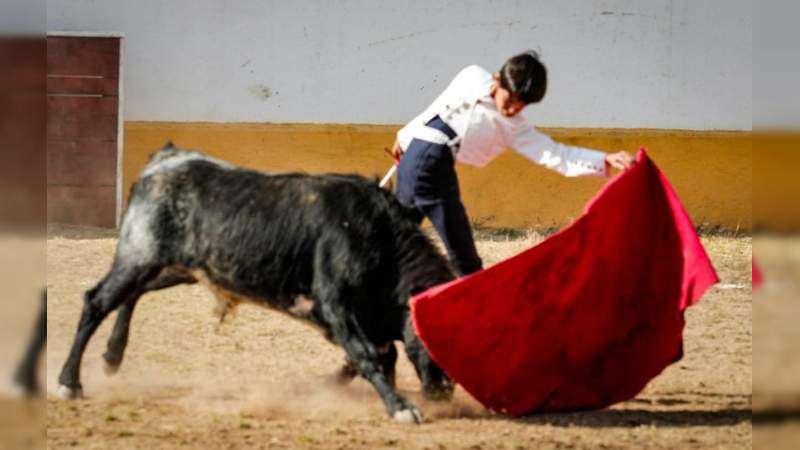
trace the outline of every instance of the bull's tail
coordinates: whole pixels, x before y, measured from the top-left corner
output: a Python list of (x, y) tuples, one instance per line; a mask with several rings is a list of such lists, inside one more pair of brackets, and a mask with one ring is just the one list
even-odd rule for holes
[(163, 147), (151, 154), (145, 167), (153, 166), (169, 158), (176, 156), (181, 153), (186, 151), (180, 149), (174, 145), (172, 141), (168, 141)]

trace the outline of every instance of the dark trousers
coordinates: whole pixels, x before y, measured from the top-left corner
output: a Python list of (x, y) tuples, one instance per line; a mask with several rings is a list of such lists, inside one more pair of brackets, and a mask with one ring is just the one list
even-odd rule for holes
[(452, 264), (463, 276), (482, 269), (482, 262), (477, 252), (466, 212), (461, 200), (452, 151), (449, 146), (413, 139), (398, 165), (396, 195), (401, 203), (418, 211), (420, 223), (425, 216), (430, 220), (443, 241)]

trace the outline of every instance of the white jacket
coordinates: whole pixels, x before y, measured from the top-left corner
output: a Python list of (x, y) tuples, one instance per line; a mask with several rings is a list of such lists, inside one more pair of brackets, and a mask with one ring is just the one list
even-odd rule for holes
[[(466, 164), (482, 167), (508, 148), (512, 148), (530, 160), (567, 176), (596, 175), (602, 176), (606, 174), (605, 153), (594, 150), (560, 144), (531, 126), (521, 114), (508, 118), (498, 111), (490, 94), (490, 89), (494, 80), (491, 73), (475, 64), (462, 70), (439, 97), (424, 111), (396, 133), (398, 143), (405, 151), (413, 138), (421, 139), (430, 142), (448, 144), (454, 149), (456, 161)], [(458, 134), (452, 140), (438, 130), (425, 126), (426, 122), (437, 115)]]

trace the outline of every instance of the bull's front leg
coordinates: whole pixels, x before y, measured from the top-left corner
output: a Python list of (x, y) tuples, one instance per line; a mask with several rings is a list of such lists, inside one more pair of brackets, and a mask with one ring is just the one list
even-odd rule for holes
[[(396, 384), (395, 367), (398, 354), (395, 346), (393, 342), (388, 342), (382, 346), (377, 347), (381, 369), (386, 376), (392, 386), (396, 389)], [(343, 364), (334, 376), (333, 381), (335, 384), (342, 385), (348, 384), (359, 374), (349, 357), (345, 356), (345, 360)]]
[(397, 421), (408, 423), (422, 423), (422, 415), (414, 405), (396, 392), (392, 382), (381, 368), (380, 354), (377, 348), (366, 336), (354, 315), (343, 310), (333, 308), (329, 305), (321, 305), (321, 312), (335, 339), (345, 350), (353, 366), (359, 374), (371, 383), (382, 399), (389, 415)]

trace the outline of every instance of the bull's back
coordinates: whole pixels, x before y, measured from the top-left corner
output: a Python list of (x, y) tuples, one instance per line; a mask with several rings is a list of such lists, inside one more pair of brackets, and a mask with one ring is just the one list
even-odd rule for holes
[(171, 232), (165, 234), (164, 239), (173, 241), (171, 252), (179, 265), (204, 270), (213, 281), (255, 296), (287, 299), (310, 292), (315, 258), (319, 259), (320, 246), (326, 243), (330, 259), (343, 258), (351, 265), (377, 266), (391, 234), (384, 203), (369, 182), (358, 176), (313, 176), (305, 174), (268, 174), (232, 167), (201, 159), (195, 159), (172, 165), (168, 170), (153, 171), (141, 180), (148, 197), (157, 197), (163, 211), (160, 227)]

